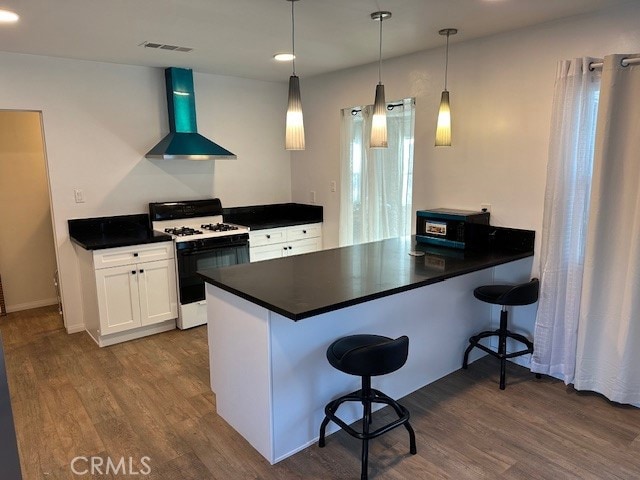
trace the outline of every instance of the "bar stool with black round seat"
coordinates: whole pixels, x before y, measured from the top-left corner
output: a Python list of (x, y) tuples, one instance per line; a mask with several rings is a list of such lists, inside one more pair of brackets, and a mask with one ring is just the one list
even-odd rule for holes
[[(327, 349), (327, 359), (332, 366), (345, 373), (361, 377), (362, 383), (361, 389), (333, 400), (325, 406), (325, 417), (320, 428), (319, 447), (325, 447), (325, 431), (329, 422), (333, 421), (350, 435), (362, 441), (361, 470), (361, 479), (368, 479), (368, 441), (402, 425), (408, 430), (410, 438), (410, 454), (416, 454), (415, 434), (409, 422), (410, 413), (407, 409), (385, 394), (371, 387), (371, 377), (388, 374), (400, 369), (407, 361), (409, 339), (405, 335), (395, 339), (379, 335), (361, 334), (341, 338), (333, 342)], [(356, 431), (337, 416), (336, 412), (341, 404), (353, 401), (363, 403), (362, 431)], [(371, 432), (369, 431), (372, 420), (372, 403), (386, 404), (392, 406), (399, 418)]]
[[(505, 380), (506, 360), (533, 352), (533, 343), (523, 335), (511, 332), (507, 327), (508, 314), (506, 306), (520, 306), (532, 304), (538, 300), (539, 290), (539, 281), (536, 277), (528, 282), (515, 285), (488, 285), (477, 287), (474, 291), (474, 296), (481, 301), (502, 306), (499, 329), (492, 331), (484, 331), (469, 338), (469, 345), (465, 351), (462, 368), (468, 368), (468, 356), (471, 350), (476, 347), (499, 359), (501, 363), (500, 376), (500, 389), (505, 390)], [(526, 345), (525, 349), (510, 353), (506, 352), (507, 337)], [(479, 343), (483, 338), (498, 336), (498, 352), (494, 351)], [(536, 374), (536, 378), (540, 378), (540, 374)]]

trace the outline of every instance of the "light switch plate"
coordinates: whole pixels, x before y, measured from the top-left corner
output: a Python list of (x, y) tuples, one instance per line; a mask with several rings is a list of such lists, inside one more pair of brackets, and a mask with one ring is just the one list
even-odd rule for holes
[(83, 203), (85, 202), (84, 191), (81, 189), (74, 189), (74, 198), (76, 203)]

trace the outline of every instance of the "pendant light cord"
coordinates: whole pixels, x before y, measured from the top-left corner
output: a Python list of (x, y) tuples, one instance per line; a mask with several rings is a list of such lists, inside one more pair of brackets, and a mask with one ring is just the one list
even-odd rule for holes
[(445, 81), (444, 90), (447, 91), (447, 87), (448, 67), (448, 62), (449, 42), (449, 38), (450, 34), (451, 33), (447, 32), (446, 47), (446, 51), (445, 72)]
[(295, 24), (294, 9), (294, 5), (296, 0), (288, 0), (292, 3), (291, 4), (292, 32), (292, 54), (293, 58), (292, 61), (293, 75), (295, 76)]
[(382, 27), (383, 17), (381, 14), (379, 21), (380, 21), (379, 38), (379, 85), (382, 85), (381, 78), (382, 55)]

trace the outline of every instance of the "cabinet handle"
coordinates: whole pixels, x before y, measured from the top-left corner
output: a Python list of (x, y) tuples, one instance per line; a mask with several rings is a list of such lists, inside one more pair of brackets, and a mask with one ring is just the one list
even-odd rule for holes
[(140, 255), (137, 253), (133, 253), (134, 258), (135, 257), (138, 257)]
[(307, 232), (307, 230), (303, 230), (303, 234), (306, 234)]
[(144, 269), (140, 269), (139, 272), (140, 273), (144, 273)]
[(135, 275), (136, 273), (135, 269), (134, 271), (133, 269), (131, 272), (132, 275)]
[(283, 250), (287, 250), (287, 247), (285, 246), (284, 245)]
[(272, 238), (271, 237), (271, 235), (267, 234), (266, 237), (268, 239)]
[(288, 249), (291, 250), (292, 248), (292, 246), (288, 246)]

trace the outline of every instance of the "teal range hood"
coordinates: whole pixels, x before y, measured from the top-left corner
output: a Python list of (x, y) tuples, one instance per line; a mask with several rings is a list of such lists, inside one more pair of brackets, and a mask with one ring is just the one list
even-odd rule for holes
[(203, 160), (222, 159), (237, 159), (236, 155), (201, 135), (197, 131), (193, 77), (191, 69), (172, 67), (165, 69), (166, 91), (170, 133), (146, 154), (146, 158)]

